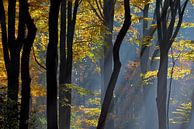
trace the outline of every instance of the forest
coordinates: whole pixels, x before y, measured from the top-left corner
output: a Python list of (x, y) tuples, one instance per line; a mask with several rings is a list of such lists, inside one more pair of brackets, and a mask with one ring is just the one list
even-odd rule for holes
[(0, 0), (0, 129), (194, 129), (194, 28), (194, 0)]

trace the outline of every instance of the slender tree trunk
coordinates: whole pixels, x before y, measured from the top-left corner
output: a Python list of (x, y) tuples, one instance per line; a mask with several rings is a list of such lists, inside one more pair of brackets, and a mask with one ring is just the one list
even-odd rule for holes
[(66, 70), (64, 78), (63, 78), (65, 86), (64, 89), (65, 90), (63, 94), (64, 94), (64, 97), (67, 101), (64, 102), (63, 110), (62, 114), (65, 115), (65, 121), (63, 123), (64, 129), (70, 129), (70, 126), (71, 122), (70, 124), (71, 114), (71, 88), (67, 88), (66, 86), (67, 84), (71, 84), (72, 68), (72, 53), (73, 55), (72, 47), (73, 39), (71, 39), (72, 37), (72, 30), (73, 32), (72, 27), (72, 1), (68, 1), (68, 12), (67, 17), (68, 21), (67, 26), (67, 42), (66, 47), (67, 45), (67, 50), (66, 65), (65, 63)]
[(18, 95), (19, 79), (19, 75), (20, 57), (20, 53), (19, 48), (16, 43), (15, 36), (15, 24), (16, 6), (16, 1), (14, 0), (9, 0), (8, 3), (8, 46), (10, 53), (10, 63), (8, 77), (8, 89), (7, 96), (8, 100), (7, 111), (7, 119), (8, 127), (13, 129), (18, 127)]
[(60, 4), (60, 0), (50, 0), (50, 4), (49, 19), (49, 43), (47, 49), (46, 65), (47, 69), (47, 109), (47, 129), (56, 129), (58, 128), (57, 123), (57, 55), (58, 37), (58, 21)]
[[(156, 98), (158, 112), (159, 128), (160, 129), (168, 129), (169, 127), (169, 122), (167, 108), (167, 83), (168, 63), (168, 53), (180, 29), (182, 23), (184, 12), (188, 2), (188, 0), (185, 0), (183, 4), (181, 6), (181, 1), (179, 0), (175, 1), (171, 1), (165, 0), (161, 1), (157, 0), (156, 3), (156, 11), (158, 36), (159, 45), (160, 49), (160, 62), (158, 75), (157, 94), (157, 100)], [(178, 16), (177, 25), (175, 22), (177, 18)], [(169, 17), (167, 16), (171, 15), (170, 19), (168, 19)]]
[[(147, 40), (148, 36), (148, 31), (147, 33), (148, 27), (148, 21), (144, 19), (143, 20), (143, 34), (141, 50), (140, 57), (141, 74), (140, 76), (142, 76), (142, 82), (141, 86), (142, 85), (139, 90), (140, 94), (139, 96), (140, 101), (139, 102), (138, 107), (142, 107), (143, 113), (142, 118), (140, 118), (141, 122), (140, 123), (142, 126), (143, 127), (146, 129), (146, 125), (149, 120), (149, 119), (144, 118), (146, 117), (146, 113), (149, 111), (149, 107), (148, 109), (146, 103), (144, 103), (146, 100), (148, 89), (149, 87), (144, 85), (144, 76), (148, 70), (148, 64), (150, 52), (150, 42)], [(143, 18), (147, 18), (148, 17), (149, 5), (148, 3), (147, 6), (146, 4), (143, 10)], [(139, 108), (135, 111), (139, 112)], [(139, 88), (138, 86), (137, 88)]]
[(21, 106), (20, 119), (20, 123), (19, 128), (22, 129), (28, 129), (29, 114), (30, 104), (30, 82), (31, 84), (30, 70), (29, 66), (30, 60), (30, 56), (31, 48), (35, 38), (36, 32), (36, 28), (32, 20), (28, 11), (28, 5), (27, 1), (23, 1), (23, 5), (20, 7), (24, 9), (23, 12), (24, 10), (25, 23), (27, 27), (28, 31), (27, 37), (24, 41), (23, 45), (23, 49), (21, 61), (21, 71), (22, 89), (22, 93)]
[[(16, 1), (15, 0), (12, 0), (8, 1), (9, 6), (8, 9), (8, 41), (7, 39), (5, 17), (5, 12), (4, 10), (2, 1), (0, 1), (1, 17), (2, 34), (3, 44), (4, 59), (6, 67), (8, 79), (8, 92), (7, 111), (7, 128), (18, 128), (18, 109), (17, 105), (18, 97), (19, 75), (20, 69), (20, 53), (25, 34), (25, 30), (24, 19), (25, 9), (20, 6), (26, 2), (24, 1), (20, 2), (19, 17), (18, 36), (16, 41), (15, 36), (15, 18), (16, 8), (15, 10), (16, 5)], [(27, 105), (23, 104), (23, 99), (22, 102), (21, 112), (25, 110)], [(25, 116), (29, 114), (22, 113), (20, 117), (20, 124), (23, 118), (22, 116)], [(28, 83), (26, 82), (22, 84), (25, 84), (27, 87)]]
[(103, 100), (105, 93), (105, 92), (107, 88), (106, 86), (107, 86), (111, 76), (113, 64), (112, 59), (113, 42), (112, 41), (113, 26), (114, 18), (114, 10), (115, 0), (104, 0), (104, 6), (103, 10), (104, 16), (104, 25), (105, 29), (104, 40), (104, 53), (103, 68), (102, 72), (103, 80), (102, 91), (101, 91), (102, 96), (102, 100)]
[[(149, 28), (148, 24), (148, 20), (144, 19), (143, 22), (143, 35), (141, 51), (140, 56), (141, 75), (142, 77), (142, 85), (141, 89), (142, 89), (140, 97), (140, 105), (137, 106), (143, 108), (143, 114), (141, 120), (142, 124), (142, 128), (149, 129), (151, 129), (150, 123), (150, 119), (147, 119), (147, 116), (151, 114), (152, 114), (153, 110), (150, 107), (150, 102), (148, 105), (147, 101), (150, 101), (149, 95), (150, 92), (152, 88), (150, 84), (149, 84), (145, 86), (144, 81), (144, 75), (149, 71), (151, 66), (149, 66), (150, 49), (151, 45), (151, 40), (156, 29), (150, 28)], [(146, 4), (143, 10), (143, 18), (148, 18), (149, 8), (149, 4)], [(153, 94), (154, 94), (154, 92), (150, 93)], [(140, 111), (138, 110), (137, 110), (138, 112)], [(151, 103), (152, 105), (152, 102)], [(154, 129), (154, 126), (153, 127)]]
[[(104, 56), (103, 60), (104, 64), (103, 65), (102, 72), (103, 82), (101, 90), (101, 102), (103, 102), (104, 97), (106, 89), (107, 89), (108, 83), (110, 79), (112, 71), (113, 65), (112, 57), (113, 57), (112, 51), (113, 49), (113, 44), (112, 40), (113, 32), (114, 16), (114, 12), (115, 0), (104, 0), (103, 15), (104, 13), (104, 24), (106, 33), (105, 31), (104, 36)], [(114, 121), (113, 117), (114, 113), (114, 110), (113, 107), (110, 113), (111, 114), (110, 117), (107, 122), (107, 128), (114, 129)], [(114, 102), (112, 102), (112, 107), (114, 104)]]
[(160, 58), (160, 62), (158, 76), (158, 81), (157, 92), (157, 96), (156, 100), (157, 104), (159, 124), (159, 129), (167, 129), (167, 111), (166, 107), (167, 93), (167, 81), (168, 65), (168, 52), (167, 52), (163, 50), (161, 50)]
[(113, 57), (114, 65), (113, 72), (111, 76), (111, 78), (108, 85), (105, 96), (102, 106), (101, 112), (98, 123), (97, 128), (98, 129), (104, 129), (105, 125), (105, 123), (108, 113), (112, 98), (113, 98), (113, 94), (116, 84), (120, 70), (121, 66), (120, 58), (119, 57), (119, 53), (120, 47), (125, 36), (131, 24), (131, 20), (130, 9), (129, 0), (124, 0), (125, 16), (124, 24), (123, 25), (118, 35), (113, 48)]
[[(140, 58), (142, 59), (140, 60), (141, 66), (141, 73), (144, 74), (147, 72), (148, 67), (149, 55), (149, 51), (150, 47), (149, 44), (149, 40), (147, 40), (148, 36), (148, 32), (146, 31), (148, 28), (148, 22), (147, 20), (143, 20), (143, 39), (142, 44)], [(147, 18), (148, 17), (149, 5), (148, 3), (147, 5), (145, 5), (143, 12), (143, 18)]]
[[(61, 11), (61, 16), (64, 18), (61, 18), (61, 40), (60, 53), (61, 57), (60, 72), (60, 86), (63, 90), (60, 91), (60, 110), (60, 127), (63, 129), (70, 129), (71, 121), (71, 88), (65, 86), (71, 84), (72, 78), (71, 80), (72, 74), (73, 54), (73, 42), (75, 30), (76, 20), (77, 13), (80, 2), (80, 0), (75, 0), (74, 7), (73, 9), (73, 4), (71, 0), (69, 0), (67, 4), (68, 4), (67, 7), (68, 10), (67, 15), (67, 38), (65, 36), (66, 36), (66, 13), (65, 8), (66, 10), (66, 5), (65, 1), (63, 1)], [(64, 99), (66, 100), (68, 101), (64, 101)], [(66, 38), (67, 40), (67, 42), (66, 43)], [(65, 49), (66, 47), (67, 51)]]
[(65, 101), (64, 103), (65, 97), (65, 80), (66, 66), (67, 68), (66, 63), (67, 63), (66, 56), (66, 0), (62, 0), (61, 7), (61, 22), (60, 39), (60, 66), (59, 83), (59, 129), (65, 129), (66, 125), (63, 123), (68, 120), (65, 119), (69, 116), (65, 114), (66, 111), (64, 107), (65, 105)]

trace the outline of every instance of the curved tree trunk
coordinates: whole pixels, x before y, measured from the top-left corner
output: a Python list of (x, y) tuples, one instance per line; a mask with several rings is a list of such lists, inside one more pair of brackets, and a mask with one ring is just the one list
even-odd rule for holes
[(119, 53), (120, 47), (125, 36), (131, 24), (131, 20), (130, 9), (129, 0), (124, 0), (125, 16), (124, 24), (123, 25), (118, 35), (113, 48), (113, 57), (114, 65), (113, 72), (111, 76), (111, 78), (108, 85), (104, 99), (102, 106), (101, 112), (98, 123), (97, 128), (98, 129), (104, 129), (106, 120), (108, 113), (112, 98), (113, 98), (113, 94), (116, 84), (120, 70), (121, 66), (120, 58), (119, 57)]

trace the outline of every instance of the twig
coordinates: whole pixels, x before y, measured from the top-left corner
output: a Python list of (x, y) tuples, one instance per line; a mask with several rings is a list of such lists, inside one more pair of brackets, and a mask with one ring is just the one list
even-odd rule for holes
[(37, 59), (35, 52), (34, 47), (32, 47), (33, 54), (35, 61), (39, 66), (45, 70), (46, 70), (46, 67), (41, 64)]

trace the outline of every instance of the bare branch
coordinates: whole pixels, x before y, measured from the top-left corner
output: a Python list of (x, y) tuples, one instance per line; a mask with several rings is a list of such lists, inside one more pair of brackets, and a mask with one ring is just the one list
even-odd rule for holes
[(95, 8), (89, 0), (88, 1), (88, 2), (93, 12), (94, 12), (101, 22), (104, 22), (104, 18), (103, 17)]
[(34, 58), (36, 63), (42, 68), (45, 70), (46, 70), (46, 67), (39, 62), (36, 56), (35, 52), (34, 47), (32, 47), (33, 55)]

